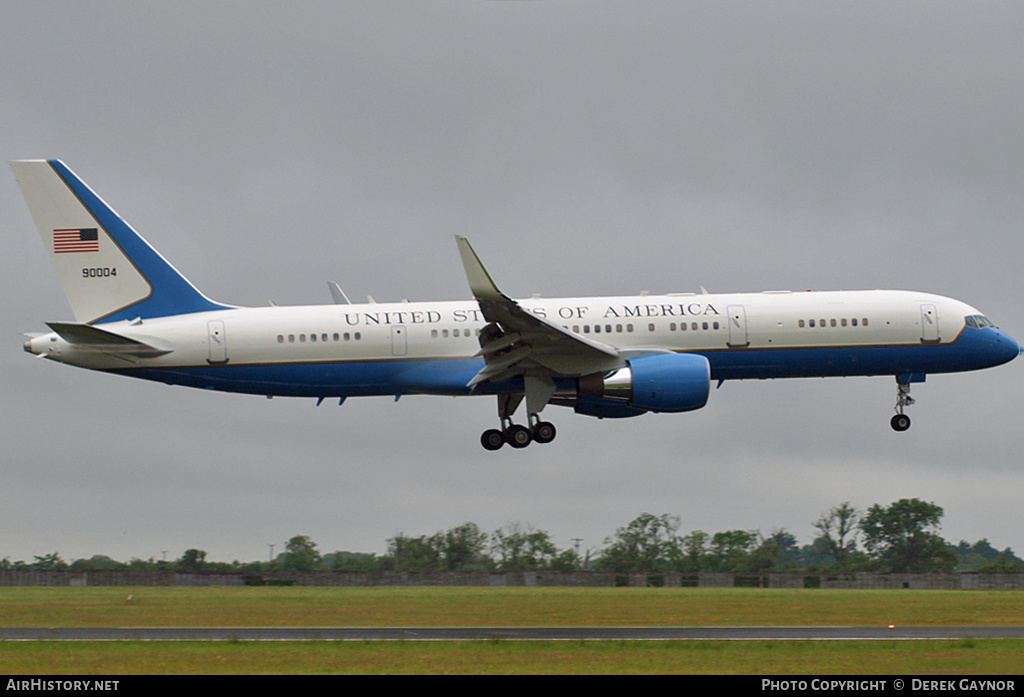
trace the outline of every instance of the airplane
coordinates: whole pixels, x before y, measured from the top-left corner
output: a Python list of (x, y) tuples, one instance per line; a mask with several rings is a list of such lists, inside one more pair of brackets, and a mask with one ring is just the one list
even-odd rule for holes
[[(48, 322), (50, 333), (30, 335), (23, 348), (35, 356), (92, 370), (201, 389), (262, 395), (344, 400), (355, 396), (495, 395), (500, 427), (484, 431), (480, 442), (487, 451), (553, 441), (557, 429), (540, 415), (547, 404), (569, 407), (579, 414), (606, 419), (689, 411), (706, 406), (711, 386), (729, 380), (842, 376), (895, 376), (898, 395), (890, 427), (899, 432), (909, 429), (910, 387), (931, 375), (995, 367), (1016, 358), (1024, 349), (976, 309), (956, 299), (921, 292), (892, 290), (711, 294), (706, 292), (612, 297), (512, 299), (499, 289), (465, 236), (455, 238), (473, 300), (355, 304), (331, 281), (332, 305), (240, 307), (215, 301), (205, 296), (60, 160), (23, 160), (10, 163), (74, 314), (75, 321)], [(512, 417), (525, 400), (526, 424), (516, 423)]]

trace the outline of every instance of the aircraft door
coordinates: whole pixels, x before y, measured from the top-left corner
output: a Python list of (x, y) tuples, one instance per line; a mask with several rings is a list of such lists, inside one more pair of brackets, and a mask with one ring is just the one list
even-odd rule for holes
[(391, 328), (391, 333), (392, 355), (397, 356), (405, 356), (407, 353), (407, 345), (406, 328), (402, 325), (393, 325)]
[(934, 304), (921, 304), (921, 341), (927, 343), (934, 343), (940, 341), (939, 326), (936, 307)]
[(228, 362), (225, 326), (224, 321), (220, 320), (209, 320), (208, 325), (208, 363), (213, 364), (220, 364)]
[(730, 305), (727, 309), (728, 314), (729, 334), (727, 345), (731, 347), (742, 347), (749, 346), (749, 342), (747, 334), (747, 327), (745, 311), (745, 307), (741, 305)]

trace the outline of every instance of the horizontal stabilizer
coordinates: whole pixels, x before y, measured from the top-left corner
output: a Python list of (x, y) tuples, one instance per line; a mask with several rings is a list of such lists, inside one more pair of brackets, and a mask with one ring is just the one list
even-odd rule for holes
[(51, 322), (47, 324), (53, 331), (79, 351), (91, 351), (100, 353), (126, 355), (145, 358), (157, 357), (172, 352), (169, 350), (159, 349), (139, 341), (132, 339), (87, 324)]

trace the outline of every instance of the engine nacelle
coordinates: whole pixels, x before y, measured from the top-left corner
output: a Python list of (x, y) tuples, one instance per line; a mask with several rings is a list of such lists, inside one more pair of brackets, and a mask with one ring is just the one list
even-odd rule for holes
[(618, 418), (638, 415), (647, 412), (680, 412), (694, 410), (705, 406), (710, 392), (710, 363), (701, 355), (678, 353), (642, 356), (627, 362), (627, 366), (607, 375), (590, 375), (579, 380), (579, 396), (575, 406), (577, 413), (601, 417)]

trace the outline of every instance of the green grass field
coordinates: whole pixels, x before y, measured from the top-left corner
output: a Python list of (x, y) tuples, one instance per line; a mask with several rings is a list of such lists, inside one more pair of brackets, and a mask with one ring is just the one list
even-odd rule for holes
[[(773, 590), (728, 588), (480, 588), (422, 587), (328, 588), (170, 588), (166, 587), (68, 588), (17, 587), (0, 589), (0, 625), (10, 627), (255, 626), (737, 626), (1024, 625), (1024, 592), (926, 591)], [(1024, 640), (967, 640), (952, 641), (818, 642), (657, 641), (653, 642), (143, 642), (6, 642), (0, 645), (0, 672), (11, 674), (115, 674), (538, 673), (945, 674), (1024, 673)]]

